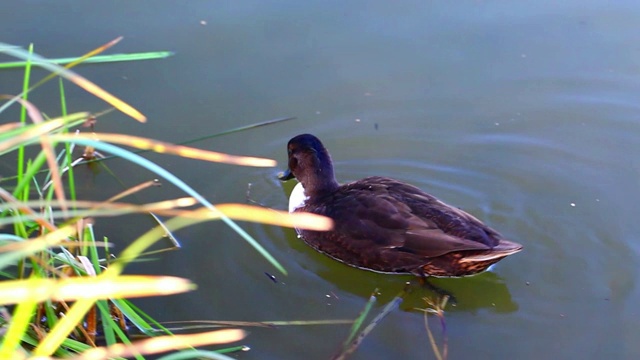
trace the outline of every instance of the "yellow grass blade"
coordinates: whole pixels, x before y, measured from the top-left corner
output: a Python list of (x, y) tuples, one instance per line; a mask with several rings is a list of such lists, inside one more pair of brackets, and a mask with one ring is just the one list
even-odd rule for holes
[(184, 335), (163, 336), (135, 342), (131, 345), (119, 344), (115, 344), (108, 347), (102, 347), (88, 350), (75, 357), (71, 358), (73, 360), (93, 360), (122, 357), (131, 357), (137, 354), (155, 354), (169, 351), (206, 345), (224, 344), (241, 340), (247, 335), (244, 331), (237, 329), (227, 329), (194, 334)]
[(22, 104), (26, 108), (28, 116), (31, 118), (34, 123), (39, 123), (43, 122), (42, 116), (39, 110), (32, 104), (28, 101), (21, 98), (10, 95), (4, 94), (0, 95), (0, 99), (6, 99), (10, 100), (14, 99)]
[[(9, 243), (0, 247), (0, 270), (11, 264), (15, 264), (19, 260), (32, 255), (37, 252), (60, 243), (76, 232), (76, 231), (73, 225), (69, 225), (60, 229), (31, 240), (13, 243)], [(4, 284), (4, 282), (0, 282), (0, 284)]]
[(5, 209), (10, 210), (19, 210), (21, 213), (31, 215), (32, 219), (36, 222), (41, 226), (51, 231), (57, 230), (57, 227), (53, 224), (49, 223), (44, 217), (27, 205), (22, 202), (18, 201), (13, 195), (2, 188), (0, 188), (0, 198), (4, 200), (4, 202), (1, 206), (5, 206)]
[(136, 193), (150, 187), (157, 186), (161, 186), (161, 184), (156, 178), (155, 180), (147, 181), (132, 187), (121, 192), (104, 201), (108, 203), (114, 202), (120, 199)]
[[(198, 203), (196, 199), (189, 197), (185, 197), (172, 200), (166, 200), (158, 202), (141, 205), (126, 203), (115, 203), (77, 200), (68, 202), (75, 210), (70, 215), (77, 217), (118, 216), (133, 213), (137, 213), (158, 212), (158, 214), (170, 216), (184, 216), (188, 217), (193, 211), (189, 210), (176, 210), (179, 208), (192, 206)], [(52, 231), (57, 228), (48, 222), (40, 214), (33, 210), (48, 207), (54, 209), (60, 207), (60, 202), (56, 201), (47, 201), (36, 200), (25, 202), (18, 202), (11, 197), (8, 203), (0, 203), (0, 211), (18, 209), (24, 214), (20, 216), (21, 221), (28, 220), (33, 220)], [(0, 253), (12, 251), (16, 251), (22, 248), (40, 248), (36, 245), (41, 238), (35, 238), (23, 243), (17, 243), (0, 246)], [(54, 219), (64, 217), (68, 214), (54, 210), (47, 215)], [(16, 219), (12, 217), (0, 218), (0, 226), (13, 223)], [(0, 188), (0, 198), (7, 199), (6, 192)], [(48, 240), (43, 242), (43, 244), (57, 245), (59, 243)], [(199, 214), (194, 215), (203, 218)], [(39, 249), (43, 250), (46, 246)]]
[(1, 125), (0, 126), (0, 133), (4, 133), (15, 129), (20, 127), (23, 125), (19, 122), (15, 122), (13, 123), (9, 123)]
[[(290, 213), (283, 211), (242, 204), (216, 204), (216, 209), (232, 219), (256, 222), (278, 226), (291, 227), (310, 230), (322, 231), (331, 230), (333, 227), (333, 221), (329, 218), (324, 216), (308, 213)], [(202, 213), (214, 219), (216, 215), (207, 209), (201, 209)]]
[(44, 339), (40, 340), (39, 345), (33, 350), (32, 356), (39, 357), (49, 356), (54, 353), (67, 338), (72, 331), (76, 328), (79, 323), (82, 323), (86, 314), (95, 303), (97, 301), (93, 299), (82, 299), (77, 301), (76, 301), (66, 313), (65, 316), (60, 318)]
[[(140, 205), (125, 203), (115, 203), (84, 201), (72, 201), (67, 203), (76, 209), (89, 208), (97, 209), (85, 211), (79, 210), (73, 213), (74, 216), (88, 217), (93, 216), (113, 216), (136, 212), (152, 212), (159, 215), (174, 216), (207, 220), (218, 220), (222, 214), (234, 220), (249, 221), (279, 226), (319, 231), (325, 231), (333, 229), (333, 221), (329, 218), (319, 215), (308, 213), (290, 213), (283, 211), (243, 204), (235, 204), (231, 203), (215, 205), (217, 212), (213, 212), (207, 208), (202, 208), (195, 210), (180, 210), (176, 208), (194, 206), (198, 201), (190, 197), (181, 198)], [(19, 205), (37, 209), (45, 204), (40, 201), (30, 201)], [(14, 251), (25, 245), (19, 244), (11, 244), (0, 248), (0, 252), (9, 250)], [(59, 202), (52, 201), (46, 203), (46, 206), (59, 207)], [(9, 204), (0, 206), (0, 210), (9, 209), (15, 205)], [(40, 215), (34, 214), (24, 217), (38, 219)], [(51, 216), (56, 217), (61, 215), (53, 211)]]
[(87, 118), (89, 113), (82, 112), (54, 119), (35, 125), (31, 126), (31, 129), (27, 130), (22, 133), (0, 143), (0, 152), (7, 150), (41, 136), (47, 134), (60, 128), (69, 123)]
[(66, 212), (68, 208), (66, 205), (66, 200), (64, 192), (64, 188), (56, 159), (54, 147), (52, 145), (46, 134), (40, 137), (41, 146), (46, 158), (54, 188), (54, 190), (56, 197), (60, 203), (62, 210)]
[(146, 116), (145, 116), (133, 107), (106, 91), (90, 81), (74, 73), (67, 74), (67, 79), (71, 81), (88, 92), (102, 99), (113, 106), (117, 109), (142, 123), (146, 123)]
[[(69, 69), (77, 65), (82, 62), (88, 58), (101, 53), (121, 41), (124, 38), (121, 36), (89, 52), (85, 54), (79, 58), (70, 63), (65, 65), (64, 68)], [(59, 74), (54, 72), (44, 78), (34, 85), (33, 84), (32, 89), (37, 87), (55, 77)]]
[(127, 298), (175, 294), (192, 290), (196, 287), (188, 280), (176, 277), (131, 275), (112, 277), (100, 276), (94, 277), (74, 277), (63, 279), (32, 278), (25, 280), (10, 280), (0, 282), (0, 305), (6, 305), (29, 301), (43, 302), (50, 299), (55, 301), (92, 300), (115, 298)]
[(0, 50), (12, 56), (23, 59), (30, 59), (33, 63), (67, 79), (85, 90), (109, 103), (117, 109), (126, 114), (141, 122), (146, 122), (146, 117), (136, 109), (119, 99), (85, 78), (71, 71), (49, 61), (45, 58), (34, 53), (30, 53), (18, 48), (9, 46), (0, 42)]
[[(56, 196), (60, 202), (63, 210), (66, 210), (64, 191), (53, 147), (48, 138), (44, 134), (40, 138), (41, 143), (51, 174), (51, 178), (54, 184), (54, 189)], [(40, 112), (36, 107), (27, 100), (18, 98), (16, 101), (20, 102), (25, 109), (26, 107), (28, 115), (34, 123), (39, 124), (43, 123), (44, 121)], [(0, 95), (0, 98), (14, 99), (9, 95)]]
[(121, 144), (144, 150), (151, 150), (160, 153), (167, 153), (189, 158), (214, 162), (219, 162), (237, 165), (263, 167), (272, 167), (277, 165), (275, 160), (253, 157), (228, 155), (228, 154), (205, 150), (158, 141), (140, 137), (127, 135), (106, 133), (94, 133), (92, 134), (57, 134), (51, 137), (58, 141), (69, 141), (77, 139), (99, 140), (105, 142)]

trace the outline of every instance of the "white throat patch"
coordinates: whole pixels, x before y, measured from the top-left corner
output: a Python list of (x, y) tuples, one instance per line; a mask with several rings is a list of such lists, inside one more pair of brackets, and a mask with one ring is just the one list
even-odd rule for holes
[(288, 209), (290, 213), (294, 212), (295, 210), (304, 206), (306, 201), (308, 198), (304, 193), (304, 188), (300, 182), (293, 189), (289, 199), (289, 204)]

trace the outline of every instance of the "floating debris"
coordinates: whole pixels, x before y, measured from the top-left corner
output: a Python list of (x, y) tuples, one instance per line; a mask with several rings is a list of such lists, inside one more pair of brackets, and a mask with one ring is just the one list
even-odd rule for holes
[(278, 282), (277, 278), (273, 275), (269, 274), (268, 272), (264, 272), (264, 273), (269, 279), (275, 283), (279, 283)]

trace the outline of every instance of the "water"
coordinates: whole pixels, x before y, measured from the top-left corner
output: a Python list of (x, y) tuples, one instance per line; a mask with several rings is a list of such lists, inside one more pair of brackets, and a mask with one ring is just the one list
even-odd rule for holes
[[(298, 120), (199, 143), (202, 148), (278, 159), (281, 169), (256, 169), (210, 164), (164, 156), (148, 155), (214, 202), (244, 202), (249, 182), (251, 199), (274, 208), (285, 209), (292, 184), (279, 184), (274, 175), (286, 165), (285, 146), (290, 137), (307, 131), (322, 138), (335, 160), (338, 179), (345, 182), (372, 175), (390, 176), (413, 184), (473, 214), (524, 246), (524, 251), (500, 262), (493, 272), (462, 279), (438, 279), (433, 282), (457, 294), (458, 306), (446, 309), (450, 358), (609, 358), (632, 359), (640, 357), (638, 266), (640, 143), (640, 33), (640, 3), (628, 1), (502, 2), (495, 1), (421, 2), (221, 2), (191, 1), (185, 4), (166, 1), (93, 3), (24, 1), (10, 6), (0, 17), (5, 42), (25, 46), (32, 41), (40, 54), (51, 57), (79, 55), (122, 34), (126, 38), (113, 52), (172, 50), (177, 54), (168, 60), (84, 66), (78, 71), (136, 107), (150, 118), (143, 126), (115, 112), (99, 120), (98, 130), (123, 132), (177, 142), (242, 125), (283, 116), (296, 116)], [(185, 276), (199, 284), (197, 292), (172, 297), (135, 301), (160, 320), (303, 320), (355, 318), (375, 288), (381, 291), (378, 312), (412, 277), (382, 275), (352, 269), (314, 252), (295, 237), (294, 231), (254, 224), (243, 224), (290, 272), (283, 277), (225, 225), (211, 222), (178, 232), (184, 249), (161, 256), (162, 261), (135, 265), (130, 271)], [(245, 342), (253, 350), (236, 356), (245, 359), (326, 359), (336, 351), (348, 333), (348, 325), (252, 329)], [(415, 292), (367, 337), (353, 359), (433, 358), (419, 308), (428, 292)], [(136, 218), (98, 221), (96, 230), (122, 245), (152, 225)], [(101, 200), (120, 190), (108, 173), (79, 172), (82, 192)], [(106, 104), (68, 86), (69, 105), (72, 110), (102, 111)], [(130, 186), (154, 176), (116, 159), (108, 164)], [(22, 80), (19, 71), (2, 72), (2, 93), (18, 92)], [(48, 114), (57, 114), (59, 107), (48, 91), (40, 91), (31, 98)], [(167, 185), (141, 196), (141, 202), (183, 195)], [(275, 284), (263, 272), (277, 276)]]

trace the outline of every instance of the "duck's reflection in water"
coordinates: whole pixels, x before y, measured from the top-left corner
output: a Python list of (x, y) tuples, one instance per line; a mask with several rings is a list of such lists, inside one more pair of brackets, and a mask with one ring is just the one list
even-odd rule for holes
[[(286, 230), (287, 241), (293, 249), (303, 254), (307, 259), (304, 263), (303, 267), (341, 290), (367, 299), (378, 288), (378, 304), (386, 304), (406, 289), (400, 309), (407, 311), (416, 311), (426, 308), (425, 297), (436, 299), (439, 295), (420, 285), (419, 279), (411, 275), (382, 274), (350, 267), (315, 251), (306, 245), (293, 230)], [(455, 295), (456, 303), (447, 305), (445, 311), (459, 311), (472, 312), (482, 309), (503, 313), (518, 311), (518, 304), (513, 300), (505, 281), (499, 274), (492, 271), (486, 271), (479, 274), (467, 277), (457, 278), (428, 278), (432, 284)], [(405, 285), (410, 282), (409, 288)]]

